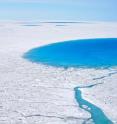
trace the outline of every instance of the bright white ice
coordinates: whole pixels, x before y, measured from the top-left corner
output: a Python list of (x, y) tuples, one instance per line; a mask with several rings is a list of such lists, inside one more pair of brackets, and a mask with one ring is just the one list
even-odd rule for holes
[(117, 122), (117, 68), (102, 69), (98, 70), (94, 69), (78, 69), (70, 68), (66, 70), (62, 68), (58, 68), (32, 63), (22, 58), (23, 54), (29, 50), (35, 47), (51, 43), (56, 42), (67, 40), (90, 38), (117, 38), (117, 23), (102, 23), (104, 22), (96, 23), (82, 23), (66, 24), (66, 26), (56, 26), (56, 24), (39, 23), (39, 26), (25, 26), (24, 23), (16, 22), (5, 22), (7, 23), (0, 22), (0, 124), (82, 124), (83, 121), (90, 117), (90, 114), (79, 108), (77, 103), (74, 97), (74, 87), (86, 85), (96, 83), (104, 83), (89, 89), (82, 89), (83, 97), (87, 100), (96, 105), (100, 107), (109, 118), (116, 124)]

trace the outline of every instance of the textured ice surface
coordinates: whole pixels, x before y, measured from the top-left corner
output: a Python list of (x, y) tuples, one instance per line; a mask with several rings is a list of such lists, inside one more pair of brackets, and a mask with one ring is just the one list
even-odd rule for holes
[[(19, 24), (9, 23), (1, 23), (0, 32), (0, 124), (55, 124), (79, 124), (83, 122), (90, 117), (90, 114), (79, 108), (77, 103), (74, 98), (74, 87), (79, 86), (87, 85), (99, 82), (102, 82), (103, 84), (90, 89), (82, 89), (83, 97), (87, 100), (96, 105), (100, 107), (110, 119), (117, 123), (117, 94), (116, 96), (117, 88), (117, 74), (115, 73), (117, 70), (116, 68), (110, 69), (101, 70), (89, 69), (75, 69), (71, 68), (66, 70), (62, 68), (58, 68), (50, 67), (38, 64), (32, 63), (22, 58), (23, 53), (32, 48), (45, 44), (56, 41), (61, 41), (70, 39), (104, 37), (116, 37), (117, 35), (116, 28), (117, 30), (117, 24), (108, 23), (108, 24), (99, 23), (95, 24), (76, 24), (63, 27), (62, 28), (47, 24), (43, 24), (43, 26), (37, 27), (35, 26), (30, 28)], [(98, 81), (97, 78), (102, 78)]]

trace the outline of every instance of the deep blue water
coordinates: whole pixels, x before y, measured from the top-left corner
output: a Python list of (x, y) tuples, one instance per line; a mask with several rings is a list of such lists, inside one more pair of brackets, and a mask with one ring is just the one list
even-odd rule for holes
[(32, 49), (26, 53), (25, 53), (24, 57), (31, 61), (35, 62), (39, 62), (45, 64), (51, 65), (53, 66), (74, 67), (104, 67), (117, 66), (117, 38), (107, 38), (103, 39), (93, 39), (77, 40), (62, 42), (51, 44), (41, 47)]
[[(117, 66), (117, 38), (106, 38), (104, 39), (93, 39), (77, 40), (62, 42), (51, 44), (41, 47), (33, 49), (24, 54), (24, 58), (25, 58), (33, 62), (37, 62), (54, 66), (65, 67), (90, 67), (95, 68), (110, 67)], [(113, 124), (113, 123), (104, 113), (100, 108), (82, 98), (82, 93), (80, 89), (81, 88), (91, 88), (96, 85), (98, 85), (99, 84), (95, 84), (91, 85), (82, 87), (78, 87), (74, 88), (75, 92), (75, 97), (79, 105), (79, 107), (83, 109), (91, 114), (91, 118), (94, 124)], [(87, 108), (86, 109), (83, 105), (87, 106)], [(82, 123), (85, 124), (85, 123), (86, 122)]]

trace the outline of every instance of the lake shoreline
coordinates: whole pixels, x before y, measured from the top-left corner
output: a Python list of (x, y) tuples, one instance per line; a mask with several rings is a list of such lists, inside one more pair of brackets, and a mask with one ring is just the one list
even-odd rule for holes
[[(85, 23), (77, 24), (70, 24), (66, 26), (56, 26), (53, 24), (40, 24), (43, 26), (23, 26), (19, 23), (9, 22), (11, 23), (5, 22), (7, 23), (1, 23), (0, 34), (0, 39), (1, 43), (0, 48), (0, 76), (1, 84), (0, 82), (1, 98), (0, 112), (5, 116), (0, 120), (0, 124), (1, 123), (9, 124), (9, 122), (13, 123), (28, 124), (49, 123), (60, 124), (77, 123), (81, 124), (86, 119), (90, 117), (89, 113), (84, 111), (78, 107), (76, 100), (74, 98), (74, 87), (79, 86), (88, 85), (97, 82), (96, 79), (114, 72), (117, 70), (117, 68), (101, 69), (103, 70), (93, 69), (76, 69), (72, 68), (68, 69), (61, 68), (57, 68), (40, 64), (32, 63), (22, 58), (22, 55), (27, 51), (33, 48), (56, 42), (69, 40), (76, 39), (101, 38), (109, 37), (107, 38), (117, 37), (117, 33), (116, 31), (117, 27), (117, 23), (91, 23), (83, 24)], [(117, 116), (116, 109), (117, 111), (116, 105), (117, 101), (116, 100), (116, 84), (117, 74), (109, 76), (104, 79), (100, 80), (100, 82), (104, 82), (104, 84), (90, 89), (82, 89), (83, 98), (96, 105), (103, 109), (103, 110), (110, 119), (116, 123), (117, 122), (116, 118)], [(113, 108), (110, 107), (113, 106)]]

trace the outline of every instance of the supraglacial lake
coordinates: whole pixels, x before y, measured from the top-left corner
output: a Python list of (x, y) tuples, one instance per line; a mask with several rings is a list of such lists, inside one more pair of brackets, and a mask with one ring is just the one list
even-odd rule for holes
[(37, 62), (45, 64), (54, 66), (73, 67), (105, 67), (116, 66), (117, 64), (117, 38), (103, 38), (101, 39), (86, 39), (66, 41), (64, 42), (55, 43), (33, 49), (25, 53), (24, 57), (33, 62)]
[[(117, 66), (117, 38), (103, 38), (101, 39), (90, 39), (78, 40), (74, 40), (56, 43), (51, 44), (33, 49), (24, 54), (24, 56), (23, 57), (33, 62), (41, 63), (53, 66), (61, 67), (82, 67), (89, 68), (89, 67), (93, 68), (112, 67)], [(99, 84), (95, 84), (90, 86), (76, 87), (74, 88), (75, 96), (75, 98), (78, 103), (80, 108), (83, 109), (91, 114), (91, 118), (87, 119), (87, 122), (85, 122), (82, 124), (86, 123), (91, 120), (95, 124), (113, 124), (113, 123), (105, 114), (102, 110), (102, 109), (86, 100), (82, 98), (82, 93), (80, 89), (83, 88), (91, 88)], [(85, 109), (83, 106), (84, 104), (86, 107)]]

